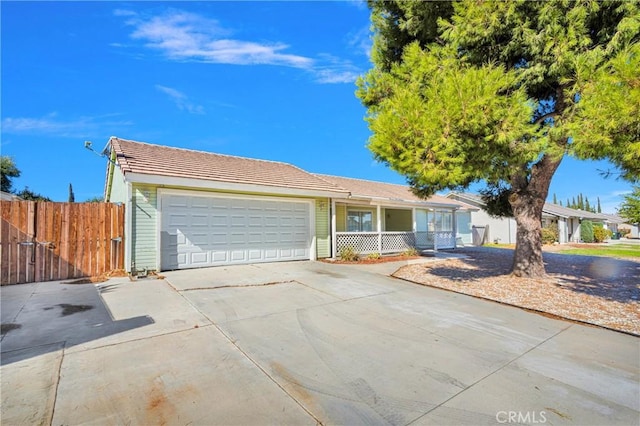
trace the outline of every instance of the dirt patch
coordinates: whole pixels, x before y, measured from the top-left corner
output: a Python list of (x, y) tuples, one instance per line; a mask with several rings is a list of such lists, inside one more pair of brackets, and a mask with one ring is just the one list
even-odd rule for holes
[(22, 327), (21, 324), (11, 323), (2, 323), (4, 324), (0, 324), (0, 334), (4, 335), (13, 330), (19, 329)]
[(466, 259), (449, 259), (431, 263), (405, 266), (397, 271), (394, 276), (421, 284), (445, 289), (560, 317), (601, 326), (633, 334), (640, 335), (640, 263), (626, 260), (587, 256), (579, 256), (545, 252), (544, 259), (548, 277), (540, 279), (515, 278), (510, 275), (513, 256), (513, 250), (479, 247), (462, 249), (458, 251), (466, 255)]
[(56, 306), (58, 306), (62, 308), (61, 316), (67, 316), (86, 311), (93, 309), (95, 307), (92, 305), (80, 305), (64, 304), (60, 304)]
[(422, 256), (414, 256), (398, 255), (393, 256), (384, 256), (376, 259), (364, 257), (356, 261), (347, 261), (338, 259), (334, 260), (330, 259), (322, 259), (320, 260), (327, 263), (340, 264), (374, 264), (390, 262), (404, 261), (414, 259), (418, 259)]
[(118, 270), (113, 270), (98, 276), (86, 277), (74, 280), (61, 282), (61, 284), (90, 284), (106, 282), (109, 278), (116, 277), (127, 277), (128, 273), (121, 269), (116, 269)]

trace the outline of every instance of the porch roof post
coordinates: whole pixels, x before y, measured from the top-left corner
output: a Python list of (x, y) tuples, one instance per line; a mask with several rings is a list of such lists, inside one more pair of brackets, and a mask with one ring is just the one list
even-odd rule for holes
[(377, 207), (377, 222), (378, 242), (378, 253), (382, 254), (382, 225), (381, 208), (380, 204), (377, 204), (376, 209)]
[(453, 247), (455, 250), (457, 243), (457, 211), (454, 207), (454, 209), (452, 209), (452, 220), (453, 238), (454, 242), (453, 243)]
[(417, 224), (416, 213), (416, 209), (414, 206), (412, 209), (412, 229), (415, 234), (417, 231)]
[(434, 252), (437, 252), (437, 235), (438, 229), (437, 231), (436, 211), (437, 210), (433, 209), (433, 230), (434, 228), (433, 235), (433, 240)]
[(331, 242), (332, 258), (336, 258), (337, 252), (337, 248), (336, 227), (337, 222), (336, 215), (336, 206), (335, 199), (331, 198)]

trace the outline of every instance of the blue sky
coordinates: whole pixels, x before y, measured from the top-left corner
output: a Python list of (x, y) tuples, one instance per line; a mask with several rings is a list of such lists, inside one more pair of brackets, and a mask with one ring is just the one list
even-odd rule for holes
[[(370, 68), (369, 11), (361, 1), (310, 2), (14, 2), (1, 1), (1, 154), (12, 156), (23, 175), (14, 181), (14, 189), (28, 188), (58, 201), (67, 201), (68, 185), (72, 182), (77, 202), (103, 193), (106, 160), (84, 149), (84, 141), (90, 141), (100, 151), (111, 136), (225, 154), (288, 162), (312, 172), (398, 183), (404, 183), (404, 178), (375, 161), (365, 145), (370, 133), (364, 120), (365, 110), (355, 96), (355, 79)], [(564, 202), (582, 191), (593, 204), (599, 196), (604, 210), (612, 213), (632, 186), (626, 182), (602, 178), (597, 171), (612, 168), (605, 162), (581, 162), (565, 158), (554, 178), (550, 192)]]

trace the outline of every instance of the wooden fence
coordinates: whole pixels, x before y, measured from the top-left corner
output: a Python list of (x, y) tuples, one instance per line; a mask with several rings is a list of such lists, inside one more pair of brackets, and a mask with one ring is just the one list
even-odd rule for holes
[(1, 215), (0, 242), (0, 285), (57, 280), (94, 276), (116, 269), (124, 269), (124, 206), (108, 203), (65, 203), (22, 201), (1, 201), (0, 205)]

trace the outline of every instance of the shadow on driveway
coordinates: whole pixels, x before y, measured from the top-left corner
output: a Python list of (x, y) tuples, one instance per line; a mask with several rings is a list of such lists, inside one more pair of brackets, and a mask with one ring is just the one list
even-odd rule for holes
[[(0, 288), (2, 299), (1, 348), (0, 365), (5, 365), (60, 349), (77, 345), (133, 329), (153, 324), (154, 320), (148, 316), (141, 316), (115, 321), (104, 303), (96, 286), (90, 284), (76, 285), (62, 284), (57, 281), (52, 282), (7, 286)], [(109, 292), (109, 285), (100, 290)]]

